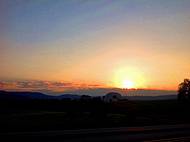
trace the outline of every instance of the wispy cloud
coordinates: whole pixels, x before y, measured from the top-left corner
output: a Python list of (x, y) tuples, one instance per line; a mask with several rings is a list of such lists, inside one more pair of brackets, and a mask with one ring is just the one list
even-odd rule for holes
[(109, 92), (117, 92), (123, 94), (121, 95), (136, 96), (134, 95), (141, 96), (154, 96), (165, 95), (176, 94), (176, 91), (158, 90), (151, 90), (137, 89), (131, 90), (116, 88), (106, 88), (105, 86), (97, 84), (88, 84), (65, 82), (42, 81), (37, 80), (34, 80), (30, 81), (0, 81), (0, 90), (19, 91), (36, 91), (46, 93), (52, 95), (58, 95), (63, 93), (67, 93), (83, 95), (93, 95), (91, 96), (103, 95), (107, 94)]
[(101, 85), (95, 84), (88, 84), (65, 82), (61, 82), (45, 81), (33, 80), (31, 81), (0, 81), (0, 89), (3, 90), (19, 90), (24, 91), (28, 90), (28, 91), (45, 90), (50, 90), (56, 92), (72, 90), (86, 88), (94, 88), (101, 87)]

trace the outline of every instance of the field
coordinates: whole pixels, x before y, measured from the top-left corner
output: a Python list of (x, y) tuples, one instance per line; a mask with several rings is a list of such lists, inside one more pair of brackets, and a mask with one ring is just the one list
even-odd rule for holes
[(93, 128), (118, 127), (135, 126), (149, 126), (154, 125), (177, 124), (186, 124), (190, 122), (190, 102), (178, 102), (177, 100), (147, 101), (128, 101), (128, 100), (111, 103), (105, 103), (99, 100), (80, 100), (76, 101), (66, 100), (29, 100), (27, 101), (9, 101), (0, 103), (0, 111), (1, 113), (0, 118), (1, 132), (10, 132), (27, 131), (60, 130), (70, 129)]

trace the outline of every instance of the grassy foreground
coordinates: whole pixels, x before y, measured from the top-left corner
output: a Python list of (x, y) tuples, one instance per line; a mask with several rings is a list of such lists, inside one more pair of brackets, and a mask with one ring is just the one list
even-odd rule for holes
[(26, 131), (58, 130), (71, 129), (91, 128), (110, 127), (138, 126), (167, 124), (171, 124), (190, 123), (190, 103), (186, 102), (179, 102), (176, 100), (154, 101), (121, 101), (113, 103), (105, 103), (99, 100), (80, 100), (76, 101), (66, 100), (29, 100), (27, 101), (14, 101), (0, 102), (0, 118), (1, 132)]

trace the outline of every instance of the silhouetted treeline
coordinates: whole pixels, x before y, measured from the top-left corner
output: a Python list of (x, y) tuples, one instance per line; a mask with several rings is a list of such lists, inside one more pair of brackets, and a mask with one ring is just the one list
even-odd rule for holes
[(178, 100), (181, 101), (190, 101), (190, 80), (188, 79), (184, 79), (184, 81), (183, 82), (179, 84), (178, 91)]

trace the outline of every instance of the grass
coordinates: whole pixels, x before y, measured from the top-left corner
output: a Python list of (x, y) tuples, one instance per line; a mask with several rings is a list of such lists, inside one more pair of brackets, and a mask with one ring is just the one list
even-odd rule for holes
[[(163, 101), (127, 101), (123, 102), (111, 103), (107, 104), (102, 102), (66, 102), (62, 101), (58, 102), (45, 102), (38, 103), (34, 102), (30, 102), (30, 105), (25, 105), (25, 107), (14, 106), (14, 107), (9, 106), (9, 108), (1, 108), (2, 112), (0, 118), (1, 131), (32, 131), (51, 130), (74, 129), (88, 128), (111, 127), (136, 126), (155, 125), (171, 124), (184, 123), (189, 123), (190, 117), (190, 105), (187, 101), (186, 103), (179, 102), (176, 100), (167, 100)], [(58, 106), (55, 107), (54, 103)], [(49, 107), (54, 105), (54, 107)]]

